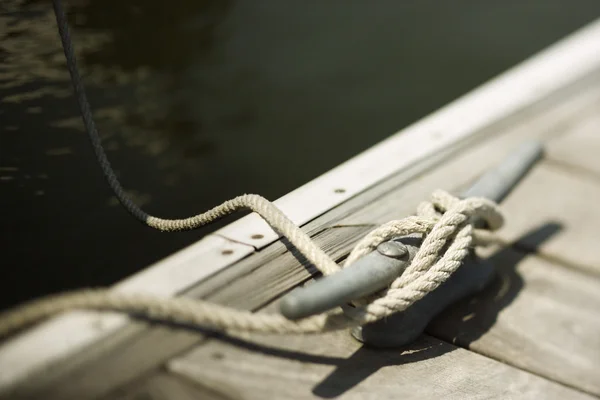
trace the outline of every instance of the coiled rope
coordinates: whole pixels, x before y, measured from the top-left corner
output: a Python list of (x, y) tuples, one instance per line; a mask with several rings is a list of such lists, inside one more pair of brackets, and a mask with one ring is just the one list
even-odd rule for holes
[[(366, 235), (353, 249), (343, 266), (349, 265), (376, 248), (380, 243), (399, 236), (419, 234), (424, 237), (422, 245), (408, 268), (379, 297), (364, 299), (359, 306), (347, 306), (337, 310), (292, 322), (279, 314), (258, 314), (199, 300), (181, 297), (171, 298), (144, 294), (128, 293), (105, 289), (86, 289), (54, 295), (27, 303), (0, 315), (0, 339), (39, 321), (65, 311), (83, 309), (115, 311), (144, 316), (154, 320), (226, 330), (240, 330), (267, 333), (316, 333), (346, 328), (371, 323), (409, 307), (445, 282), (460, 266), (474, 244), (485, 244), (491, 241), (490, 233), (473, 227), (473, 220), (483, 219), (491, 232), (503, 225), (503, 218), (497, 205), (492, 201), (482, 198), (459, 199), (443, 191), (436, 191), (429, 202), (422, 203), (417, 210), (417, 215), (386, 223)], [(330, 275), (340, 270), (339, 266), (326, 254), (297, 226), (272, 203), (258, 195), (248, 194), (234, 198), (206, 212), (186, 219), (170, 220), (154, 217), (146, 213), (128, 198), (113, 171), (103, 149), (77, 67), (65, 14), (60, 0), (53, 0), (54, 8), (60, 35), (76, 95), (80, 106), (83, 120), (100, 165), (111, 188), (124, 207), (137, 219), (154, 228), (164, 231), (192, 230), (241, 209), (250, 209), (266, 220), (272, 228), (288, 239), (299, 251), (325, 275)]]

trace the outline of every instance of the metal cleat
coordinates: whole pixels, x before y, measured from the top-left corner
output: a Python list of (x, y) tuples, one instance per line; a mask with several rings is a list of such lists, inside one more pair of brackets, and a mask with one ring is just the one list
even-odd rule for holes
[[(420, 237), (409, 236), (397, 238), (380, 244), (376, 250), (366, 255), (336, 274), (320, 279), (310, 286), (295, 289), (283, 298), (280, 307), (281, 312), (286, 318), (294, 320), (321, 313), (383, 290), (409, 266), (419, 248), (421, 241)], [(478, 259), (473, 252), (469, 259), (442, 285), (407, 309), (377, 322), (353, 329), (352, 334), (357, 340), (374, 347), (391, 347), (400, 346), (410, 343), (422, 333), (432, 318), (451, 304), (482, 289), (494, 276), (494, 267), (487, 261)], [(541, 157), (543, 153), (542, 144), (536, 140), (523, 144), (506, 158), (503, 162), (480, 177), (472, 186), (462, 193), (462, 197), (484, 197), (500, 203)], [(474, 221), (475, 225), (481, 226), (483, 221)]]

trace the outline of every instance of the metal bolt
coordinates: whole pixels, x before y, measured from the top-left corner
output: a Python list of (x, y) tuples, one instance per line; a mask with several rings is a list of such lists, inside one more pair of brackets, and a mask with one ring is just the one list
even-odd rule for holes
[(400, 242), (394, 241), (387, 241), (378, 245), (377, 250), (379, 253), (385, 256), (397, 259), (403, 258), (404, 256), (408, 254), (408, 250), (404, 244)]

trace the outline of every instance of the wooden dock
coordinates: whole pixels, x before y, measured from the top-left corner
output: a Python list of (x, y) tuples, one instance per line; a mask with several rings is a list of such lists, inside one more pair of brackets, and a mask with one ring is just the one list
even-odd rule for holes
[[(527, 138), (538, 138), (546, 143), (546, 156), (502, 204), (508, 224), (498, 233), (504, 244), (481, 251), (497, 266), (497, 279), (480, 293), (453, 305), (437, 317), (415, 343), (393, 351), (364, 348), (345, 331), (319, 335), (262, 335), (239, 333), (223, 336), (188, 327), (167, 326), (115, 314), (78, 312), (56, 317), (0, 345), (0, 397), (46, 399), (281, 399), (330, 398), (358, 399), (411, 398), (477, 399), (481, 398), (582, 399), (600, 398), (600, 247), (597, 241), (600, 219), (600, 20), (528, 61), (278, 201), (278, 205), (336, 260), (342, 260), (360, 238), (379, 224), (414, 213), (417, 204), (437, 188), (458, 192)], [(259, 312), (275, 312), (280, 295), (314, 278), (315, 270), (253, 214), (225, 228), (115, 286), (115, 290), (188, 296)]]

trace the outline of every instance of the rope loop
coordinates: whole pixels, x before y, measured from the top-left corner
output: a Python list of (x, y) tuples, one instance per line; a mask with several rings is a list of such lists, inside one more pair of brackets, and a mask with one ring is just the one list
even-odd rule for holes
[[(444, 283), (460, 266), (475, 243), (485, 245), (495, 241), (488, 233), (502, 228), (504, 221), (502, 214), (497, 204), (485, 198), (476, 198), (460, 199), (442, 190), (436, 190), (429, 201), (422, 202), (417, 209), (417, 215), (386, 223), (372, 231), (357, 244), (343, 266), (349, 265), (370, 252), (376, 249), (379, 244), (398, 237), (419, 234), (423, 239), (421, 246), (414, 258), (403, 274), (393, 281), (388, 289), (378, 294), (355, 302), (359, 307), (343, 309), (346, 315), (360, 325), (373, 322), (386, 317), (396, 312), (404, 310)], [(487, 229), (475, 229), (473, 223), (479, 219), (485, 222)]]

